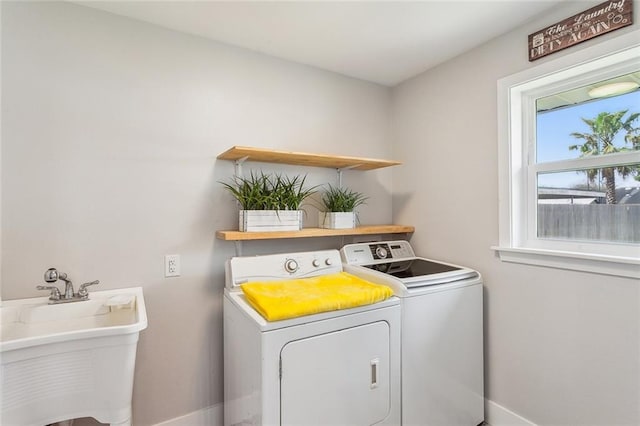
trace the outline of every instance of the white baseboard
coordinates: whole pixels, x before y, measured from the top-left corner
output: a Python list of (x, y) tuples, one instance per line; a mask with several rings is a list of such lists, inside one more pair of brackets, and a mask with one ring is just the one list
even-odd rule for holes
[[(155, 426), (223, 426), (223, 404), (220, 403), (213, 406), (190, 413), (184, 416), (172, 419), (156, 424)], [(494, 402), (489, 400), (485, 400), (485, 412), (486, 422), (491, 426), (537, 426), (536, 424)]]
[(196, 411), (183, 416), (172, 419), (157, 424), (154, 426), (223, 426), (223, 403), (220, 403), (213, 406)]
[(489, 400), (485, 400), (485, 414), (486, 422), (491, 426), (537, 426), (536, 424), (498, 404)]

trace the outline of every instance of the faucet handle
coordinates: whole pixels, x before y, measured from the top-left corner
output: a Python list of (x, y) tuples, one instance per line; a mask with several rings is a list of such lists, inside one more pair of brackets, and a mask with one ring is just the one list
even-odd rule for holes
[(51, 290), (51, 293), (49, 299), (53, 301), (54, 300), (60, 300), (61, 296), (61, 294), (59, 290), (56, 286), (47, 286), (39, 285), (35, 287), (38, 290)]
[(80, 285), (78, 292), (78, 296), (79, 296), (83, 297), (88, 296), (88, 291), (86, 288), (86, 287), (99, 284), (99, 280), (95, 280), (95, 281), (84, 283)]

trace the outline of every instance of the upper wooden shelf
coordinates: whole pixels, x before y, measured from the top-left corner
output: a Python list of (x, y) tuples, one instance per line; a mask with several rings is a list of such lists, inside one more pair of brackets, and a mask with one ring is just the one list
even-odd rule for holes
[(413, 233), (415, 229), (413, 226), (397, 225), (373, 225), (371, 226), (361, 226), (350, 229), (333, 229), (311, 228), (304, 228), (299, 231), (258, 232), (224, 231), (217, 231), (216, 236), (218, 239), (230, 241), (260, 240), (271, 239), (303, 238), (318, 237), (341, 236), (406, 233)]
[(401, 162), (366, 158), (320, 154), (282, 151), (260, 148), (235, 146), (217, 156), (218, 159), (232, 161), (243, 160), (283, 164), (342, 169), (365, 170), (372, 170), (401, 164)]

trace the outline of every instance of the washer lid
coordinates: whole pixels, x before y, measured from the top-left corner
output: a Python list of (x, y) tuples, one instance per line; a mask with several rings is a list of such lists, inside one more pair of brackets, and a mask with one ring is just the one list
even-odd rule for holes
[(361, 265), (367, 268), (393, 276), (401, 280), (407, 287), (422, 286), (454, 281), (477, 276), (476, 272), (467, 268), (449, 264), (434, 261), (422, 258), (409, 259), (365, 265)]
[(415, 256), (413, 249), (407, 241), (400, 240), (396, 241), (352, 244), (344, 246), (340, 251), (343, 262), (347, 265), (355, 265), (379, 272), (401, 282), (406, 288), (427, 286), (452, 282), (480, 276), (477, 272), (465, 267), (436, 261)]

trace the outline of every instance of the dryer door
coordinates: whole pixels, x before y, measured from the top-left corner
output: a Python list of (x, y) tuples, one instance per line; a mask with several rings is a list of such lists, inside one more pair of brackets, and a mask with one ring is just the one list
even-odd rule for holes
[(284, 346), (281, 353), (281, 424), (294, 426), (309, 425), (370, 425), (381, 422), (390, 412), (389, 359), (389, 324), (384, 321), (372, 323), (291, 342)]

